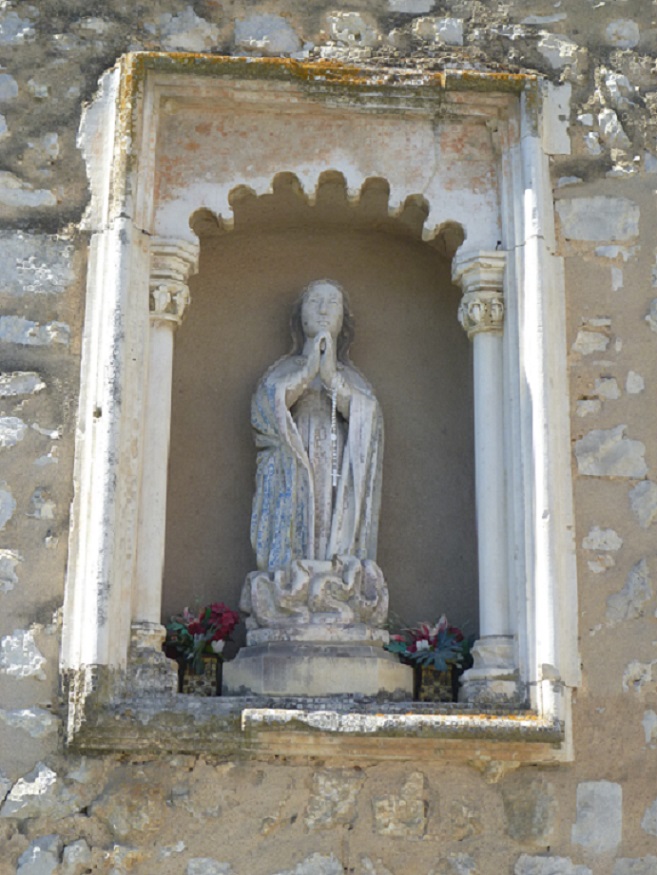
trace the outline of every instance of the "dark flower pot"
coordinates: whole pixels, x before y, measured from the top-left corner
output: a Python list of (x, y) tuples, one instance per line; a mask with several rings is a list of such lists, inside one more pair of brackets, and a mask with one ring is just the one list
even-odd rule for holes
[(414, 665), (414, 697), (415, 701), (434, 702), (455, 702), (458, 698), (458, 692), (460, 672), (456, 666), (451, 666), (445, 670), (441, 671), (431, 666), (424, 666)]
[(190, 663), (184, 660), (179, 660), (178, 679), (178, 689), (179, 693), (201, 696), (221, 696), (222, 682), (222, 673), (223, 661), (218, 655), (205, 653), (202, 657), (204, 670), (201, 674), (192, 673)]

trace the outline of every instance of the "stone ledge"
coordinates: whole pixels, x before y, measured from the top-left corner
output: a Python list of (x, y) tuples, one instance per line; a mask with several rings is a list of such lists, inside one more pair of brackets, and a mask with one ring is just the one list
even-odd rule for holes
[(388, 703), (354, 699), (273, 700), (262, 697), (234, 697), (204, 698), (189, 696), (154, 695), (91, 707), (68, 746), (81, 752), (174, 753), (198, 754), (225, 759), (266, 758), (307, 759), (311, 757), (380, 760), (447, 759), (470, 762), (546, 763), (560, 761), (565, 729), (558, 721), (545, 721), (532, 712), (497, 709), (483, 710), (467, 706), (406, 702)]

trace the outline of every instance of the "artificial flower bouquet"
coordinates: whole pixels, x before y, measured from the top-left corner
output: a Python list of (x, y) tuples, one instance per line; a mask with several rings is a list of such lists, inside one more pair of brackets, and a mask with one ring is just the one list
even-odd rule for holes
[(422, 622), (411, 628), (404, 628), (400, 633), (392, 634), (386, 648), (390, 652), (397, 653), (403, 661), (415, 666), (434, 668), (438, 671), (445, 671), (453, 666), (458, 669), (469, 667), (471, 642), (458, 627), (451, 625), (444, 613), (434, 625)]
[(216, 602), (204, 607), (197, 615), (185, 607), (182, 614), (174, 616), (166, 626), (166, 637), (163, 650), (167, 656), (187, 665), (192, 673), (203, 674), (204, 670), (203, 655), (216, 655), (221, 661), (224, 648), (240, 618), (238, 612), (232, 610), (221, 602)]

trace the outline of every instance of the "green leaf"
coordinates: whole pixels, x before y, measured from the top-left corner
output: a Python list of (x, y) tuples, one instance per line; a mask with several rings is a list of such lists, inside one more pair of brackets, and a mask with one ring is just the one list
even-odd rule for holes
[(384, 649), (388, 650), (389, 652), (396, 653), (400, 653), (407, 654), (407, 646), (405, 642), (394, 641), (390, 641), (388, 644), (384, 645)]

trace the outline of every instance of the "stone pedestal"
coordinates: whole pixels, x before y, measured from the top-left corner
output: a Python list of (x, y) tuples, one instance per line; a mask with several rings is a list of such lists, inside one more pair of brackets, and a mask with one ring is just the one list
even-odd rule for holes
[(412, 668), (401, 664), (396, 656), (383, 649), (390, 636), (384, 628), (388, 608), (388, 590), (381, 570), (374, 561), (336, 555), (330, 560), (294, 560), (287, 566), (274, 572), (258, 571), (248, 574), (239, 607), (247, 614), (247, 646), (240, 651), (235, 660), (224, 665), (224, 695), (255, 695), (321, 697), (339, 695), (383, 695), (387, 698), (411, 699), (413, 690)]
[(178, 687), (177, 664), (165, 656), (162, 647), (167, 632), (161, 624), (145, 622), (132, 623), (130, 647), (128, 657), (127, 692), (133, 696), (139, 697), (155, 693), (175, 693)]
[(462, 675), (459, 699), (473, 704), (484, 705), (522, 704), (523, 697), (520, 686), (515, 656), (514, 639), (510, 636), (488, 636), (478, 640), (472, 650), (474, 665)]
[(397, 658), (376, 644), (333, 644), (288, 641), (264, 643), (243, 648), (234, 661), (225, 664), (223, 678), (223, 695), (320, 696), (358, 694), (372, 696), (383, 694), (388, 698), (411, 699), (413, 691), (413, 675), (411, 667), (400, 664)]

